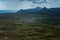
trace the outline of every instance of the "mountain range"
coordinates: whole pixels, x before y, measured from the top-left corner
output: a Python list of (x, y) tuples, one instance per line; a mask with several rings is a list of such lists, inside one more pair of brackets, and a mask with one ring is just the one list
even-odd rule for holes
[[(19, 10), (15, 13), (16, 12), (11, 12), (6, 10), (4, 11), (1, 10), (0, 15), (0, 40), (60, 40), (60, 8), (51, 8), (49, 9), (45, 7), (43, 8), (37, 7), (32, 9), (28, 9), (22, 10), (24, 9)], [(3, 13), (2, 14), (2, 12), (3, 12)]]
[(12, 10), (0, 10), (0, 13), (11, 13), (15, 11)]
[(37, 7), (32, 9), (27, 9), (23, 10), (23, 9), (17, 11), (17, 13), (29, 12), (39, 12), (51, 14), (55, 14), (58, 15), (59, 14), (60, 16), (60, 8), (48, 8), (44, 7), (44, 8)]
[(15, 20), (16, 21), (17, 19), (18, 23), (22, 22), (25, 23), (29, 24), (27, 23), (37, 22), (38, 25), (39, 21), (43, 22), (41, 21), (46, 20), (48, 20), (49, 23), (51, 21), (55, 23), (60, 23), (60, 8), (49, 8), (49, 9), (45, 7), (43, 8), (37, 7), (32, 9), (28, 9), (22, 10), (24, 9), (19, 10), (15, 13), (11, 12), (13, 13), (3, 13), (5, 14), (1, 13), (0, 15), (0, 19), (11, 19), (12, 20), (13, 18), (13, 22)]

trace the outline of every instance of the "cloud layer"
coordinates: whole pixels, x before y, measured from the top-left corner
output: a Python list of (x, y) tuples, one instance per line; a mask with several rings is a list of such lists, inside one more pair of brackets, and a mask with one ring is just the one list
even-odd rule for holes
[(60, 0), (0, 0), (0, 9), (4, 9), (13, 10), (25, 9), (37, 7), (37, 6), (41, 7), (45, 7), (49, 8), (54, 7), (60, 7)]

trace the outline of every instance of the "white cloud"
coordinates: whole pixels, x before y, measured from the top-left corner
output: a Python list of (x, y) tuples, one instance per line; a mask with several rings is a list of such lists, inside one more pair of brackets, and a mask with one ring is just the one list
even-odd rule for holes
[(0, 10), (2, 10), (6, 9), (6, 2), (0, 2)]
[[(32, 8), (37, 6), (50, 8), (53, 7), (60, 7), (60, 0), (45, 0), (47, 1), (41, 0), (0, 0), (0, 9), (5, 9), (14, 10), (25, 9)], [(41, 2), (42, 2), (42, 3), (41, 4)]]

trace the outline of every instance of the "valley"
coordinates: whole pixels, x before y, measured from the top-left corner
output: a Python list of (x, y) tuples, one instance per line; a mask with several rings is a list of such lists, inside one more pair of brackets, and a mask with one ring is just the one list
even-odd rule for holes
[[(15, 13), (4, 13), (4, 14), (0, 14), (0, 40), (60, 40), (60, 11), (59, 11), (60, 10), (59, 8), (46, 9), (46, 8), (43, 8), (42, 10), (39, 10), (39, 11), (35, 11), (37, 8), (36, 9), (34, 9), (34, 11), (31, 12), (31, 11), (29, 11), (30, 9), (27, 10), (22, 10), (22, 11), (21, 10)], [(39, 8), (38, 8), (39, 9)], [(33, 10), (33, 9), (32, 10)], [(21, 11), (21, 12), (20, 12)]]

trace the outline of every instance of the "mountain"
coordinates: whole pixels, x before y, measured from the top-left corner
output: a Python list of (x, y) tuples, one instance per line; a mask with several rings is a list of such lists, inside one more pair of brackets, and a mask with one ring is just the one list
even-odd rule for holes
[(36, 13), (38, 12), (43, 13), (47, 13), (53, 15), (60, 15), (60, 8), (49, 8), (49, 9), (45, 7), (44, 8), (36, 7), (37, 8), (27, 9), (24, 10), (22, 9), (18, 11), (16, 12), (18, 13), (26, 13), (28, 12), (33, 13), (31, 12)]
[(12, 13), (14, 11), (12, 10), (0, 10), (0, 13)]
[[(45, 7), (43, 8), (35, 7), (37, 8), (22, 10), (24, 9), (22, 9), (15, 13), (8, 13), (9, 12), (11, 11), (8, 11), (4, 10), (6, 11), (0, 11), (5, 13), (1, 13), (0, 16), (0, 40), (60, 40), (60, 8), (51, 8), (49, 9)], [(7, 13), (6, 13), (6, 12), (7, 12)]]
[(37, 8), (23, 10), (23, 9), (20, 10), (15, 13), (11, 13), (7, 14), (8, 13), (4, 14), (0, 14), (0, 18), (2, 19), (6, 18), (7, 19), (11, 18), (9, 19), (14, 19), (18, 21), (19, 24), (20, 22), (20, 21), (24, 23), (26, 23), (29, 24), (27, 23), (37, 22), (38, 25), (39, 21), (43, 22), (41, 21), (45, 20), (43, 21), (48, 20), (49, 23), (50, 21), (54, 22), (52, 21), (56, 22), (60, 22), (59, 19), (60, 21), (60, 8), (51, 8), (49, 9), (45, 7), (44, 8), (36, 7)]
[(38, 12), (42, 10), (42, 8), (38, 7), (32, 9), (28, 9), (22, 10), (24, 9), (19, 10), (18, 13), (23, 12)]

